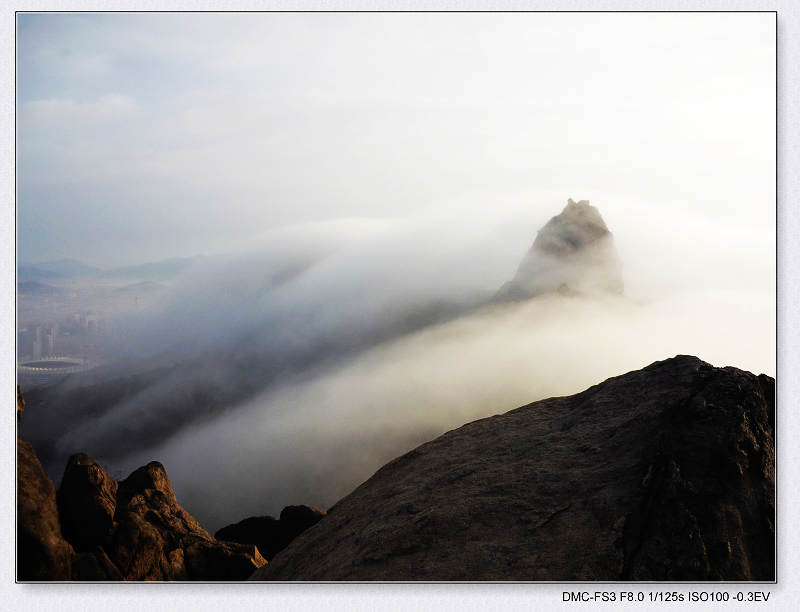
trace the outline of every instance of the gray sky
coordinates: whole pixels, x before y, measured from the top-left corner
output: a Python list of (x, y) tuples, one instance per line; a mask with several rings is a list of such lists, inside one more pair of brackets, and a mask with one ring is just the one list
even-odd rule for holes
[(547, 14), (270, 14), (23, 15), (18, 18), (18, 245), (20, 262), (72, 257), (101, 266), (236, 249), (275, 229), (338, 219), (448, 218), (453, 232), (493, 215), (513, 217), (530, 202), (529, 236), (570, 197), (588, 198), (598, 205), (623, 250), (634, 251), (666, 227), (689, 228), (711, 250), (704, 228), (732, 243), (756, 244), (743, 255), (774, 277), (774, 14)]

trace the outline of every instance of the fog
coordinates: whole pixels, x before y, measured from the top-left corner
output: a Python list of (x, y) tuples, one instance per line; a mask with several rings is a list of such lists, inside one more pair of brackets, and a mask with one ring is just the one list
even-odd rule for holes
[(734, 292), (677, 295), (658, 304), (638, 304), (623, 298), (536, 298), (527, 303), (498, 307), (412, 336), (371, 351), (333, 371), (307, 381), (268, 392), (225, 418), (183, 431), (165, 445), (126, 460), (130, 469), (154, 456), (168, 466), (184, 500), (213, 525), (230, 519), (232, 506), (243, 516), (266, 512), (277, 513), (287, 503), (306, 503), (328, 507), (374, 472), (382, 464), (414, 446), (473, 419), (496, 414), (540, 398), (577, 392), (592, 384), (677, 353), (697, 354), (718, 365), (730, 363), (755, 370), (774, 359), (769, 326), (773, 310), (755, 298)]
[[(58, 425), (57, 444), (59, 460), (79, 450), (98, 456), (118, 478), (153, 458), (165, 464), (183, 504), (211, 529), (253, 514), (276, 514), (287, 504), (304, 503), (327, 508), (392, 458), (452, 428), (550, 396), (575, 393), (605, 379), (677, 354), (694, 354), (709, 362), (775, 375), (774, 235), (717, 220), (677, 214), (665, 201), (636, 207), (595, 201), (611, 230), (624, 267), (624, 294), (547, 295), (508, 304), (491, 303), (494, 292), (512, 276), (539, 228), (565, 204), (545, 195), (528, 203), (527, 195), (504, 212), (470, 219), (439, 214), (376, 222), (352, 219), (267, 233), (245, 249), (197, 266), (173, 284), (162, 300), (131, 322), (137, 340), (124, 343), (127, 350), (144, 356), (124, 362), (128, 368), (166, 362), (187, 363), (92, 418)], [(202, 412), (192, 394), (199, 388), (219, 394)], [(659, 227), (645, 236), (641, 228)]]
[[(147, 305), (115, 313), (116, 342), (105, 366), (46, 392), (47, 420), (27, 412), (22, 434), (31, 436), (51, 475), (57, 479), (69, 453), (94, 454), (117, 478), (155, 458), (165, 464), (181, 503), (211, 530), (253, 514), (276, 514), (287, 504), (303, 503), (327, 508), (394, 457), (454, 427), (547, 397), (574, 393), (608, 378), (677, 354), (692, 354), (712, 363), (775, 375), (774, 43), (771, 16), (755, 14), (273, 15), (22, 16), (19, 25), (19, 259), (25, 262), (71, 257), (103, 267), (202, 253), (207, 255), (173, 279)], [(622, 269), (624, 292), (553, 293), (504, 304), (492, 298), (513, 276), (541, 227), (563, 209), (568, 197), (591, 200), (610, 229)]]

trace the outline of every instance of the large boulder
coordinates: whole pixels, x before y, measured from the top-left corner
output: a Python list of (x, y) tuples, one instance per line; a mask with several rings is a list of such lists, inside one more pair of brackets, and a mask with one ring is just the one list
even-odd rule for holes
[(325, 515), (324, 511), (304, 505), (286, 506), (280, 514), (280, 520), (270, 516), (249, 517), (237, 523), (226, 526), (215, 533), (215, 537), (219, 540), (249, 544), (254, 544), (266, 559), (270, 560), (302, 532), (319, 522)]
[(469, 423), (397, 458), (329, 510), (325, 519), (296, 539), (252, 576), (253, 580), (567, 580), (640, 581), (774, 580), (774, 379), (728, 367), (718, 369), (694, 357), (678, 356), (606, 381), (576, 395), (542, 400), (504, 414)]
[(57, 580), (67, 580), (71, 579), (73, 548), (62, 536), (60, 527), (54, 486), (42, 467), (30, 443), (21, 439), (17, 439), (17, 471), (18, 475), (17, 492), (17, 578), (22, 581)]
[(280, 522), (290, 540), (295, 538), (301, 533), (318, 523), (326, 514), (323, 510), (304, 505), (293, 505), (285, 507), (281, 512), (280, 517)]

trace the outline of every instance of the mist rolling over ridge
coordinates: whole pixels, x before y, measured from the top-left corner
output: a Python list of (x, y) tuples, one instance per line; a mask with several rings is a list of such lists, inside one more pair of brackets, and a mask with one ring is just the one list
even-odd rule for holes
[[(720, 365), (735, 363), (766, 372), (774, 371), (774, 316), (765, 278), (746, 276), (746, 262), (715, 254), (735, 252), (738, 231), (716, 233), (720, 251), (699, 252), (691, 263), (708, 282), (678, 286), (668, 277), (651, 276), (625, 283), (625, 291), (601, 289), (574, 290), (560, 281), (539, 296), (518, 301), (496, 301), (494, 294), (513, 274), (532, 241), (513, 243), (506, 228), (531, 211), (516, 210), (472, 226), (440, 217), (373, 223), (355, 220), (276, 235), (237, 254), (216, 258), (178, 278), (155, 305), (117, 323), (123, 331), (126, 375), (117, 374), (88, 388), (72, 380), (44, 392), (49, 424), (23, 425), (23, 433), (38, 442), (51, 437), (50, 465), (55, 479), (65, 457), (83, 448), (121, 474), (156, 457), (168, 467), (177, 491), (197, 516), (214, 528), (234, 516), (273, 512), (295, 501), (329, 506), (386, 461), (416, 445), (464, 422), (498, 413), (536, 399), (573, 393), (612, 376), (673, 354), (692, 352)], [(684, 243), (667, 235), (649, 240), (650, 257), (681, 260)], [(603, 257), (595, 262), (580, 260), (591, 278), (605, 265)], [(615, 243), (624, 254), (628, 240), (611, 228)], [(575, 263), (566, 262), (564, 279), (575, 278)], [(252, 479), (253, 470), (268, 470), (269, 478)], [(613, 258), (612, 269), (627, 270), (626, 262)], [(105, 402), (86, 410), (99, 391)], [(130, 384), (130, 371), (146, 373)], [(450, 227), (446, 241), (441, 241), (441, 227)], [(697, 224), (698, 241), (705, 229)]]
[[(547, 397), (573, 394), (608, 378), (678, 354), (775, 375), (775, 255), (774, 24), (770, 14), (438, 14), (253, 14), (21, 15), (19, 19), (18, 170), (18, 372), (27, 403), (20, 429), (57, 485), (69, 455), (88, 452), (116, 478), (153, 459), (164, 463), (183, 505), (210, 530), (247, 516), (275, 513), (290, 503), (329, 507), (391, 459), (452, 428)], [(69, 377), (52, 376), (36, 365), (53, 357), (74, 359)]]

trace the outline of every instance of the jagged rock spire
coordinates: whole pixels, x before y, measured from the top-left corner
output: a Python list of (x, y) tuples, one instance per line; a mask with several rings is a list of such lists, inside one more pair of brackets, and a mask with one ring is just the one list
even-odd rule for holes
[(523, 259), (514, 278), (498, 292), (498, 299), (523, 299), (554, 291), (583, 292), (602, 291), (621, 292), (623, 287), (620, 262), (613, 244), (612, 235), (597, 208), (590, 205), (588, 200), (575, 201), (569, 197), (566, 206), (559, 215), (552, 218), (539, 230), (532, 246)]

